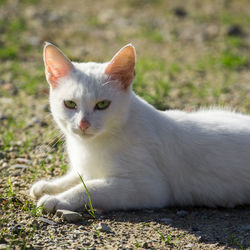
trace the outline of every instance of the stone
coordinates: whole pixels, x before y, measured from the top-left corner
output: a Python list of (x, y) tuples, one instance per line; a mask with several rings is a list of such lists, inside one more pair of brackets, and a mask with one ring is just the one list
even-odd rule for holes
[(182, 18), (186, 16), (187, 14), (186, 10), (184, 8), (180, 7), (177, 7), (173, 9), (174, 14), (179, 17), (183, 17)]
[(78, 234), (83, 233), (81, 231), (76, 229), (76, 230), (73, 231), (73, 234)]
[(244, 36), (244, 33), (242, 29), (239, 25), (233, 25), (229, 27), (227, 33), (228, 36), (236, 36), (240, 37)]
[(57, 223), (53, 221), (43, 217), (39, 217), (38, 219), (43, 222), (53, 226), (57, 224)]
[[(5, 154), (2, 152), (0, 152), (0, 159), (4, 159), (5, 158)], [(1, 121), (1, 117), (0, 119)]]
[(40, 45), (40, 41), (39, 37), (34, 36), (27, 39), (29, 40), (27, 41), (28, 43), (29, 44), (33, 46), (39, 46)]
[(2, 165), (2, 167), (0, 167), (0, 172), (3, 170), (8, 168), (8, 165), (5, 161)]
[(63, 210), (57, 210), (56, 214), (58, 217), (62, 217), (63, 219), (64, 220), (68, 222), (78, 222), (82, 220), (83, 218), (81, 214), (73, 211), (67, 210), (61, 209)]
[(37, 220), (36, 219), (32, 221), (31, 225), (37, 229), (39, 229), (39, 224)]
[(194, 246), (194, 244), (192, 243), (188, 243), (190, 244), (185, 245), (185, 248), (193, 248)]
[(80, 230), (85, 230), (85, 226), (82, 225), (78, 227)]
[(17, 158), (16, 161), (17, 163), (22, 164), (31, 165), (32, 163), (32, 161), (24, 158)]
[(16, 165), (12, 165), (11, 168), (11, 169), (15, 169), (15, 170), (19, 169), (24, 170), (28, 169), (28, 166), (23, 164), (14, 164)]
[(99, 223), (96, 228), (96, 229), (102, 231), (100, 232), (104, 232), (109, 233), (110, 232), (110, 228), (104, 223)]
[(14, 234), (19, 234), (23, 231), (23, 227), (22, 229), (21, 225), (17, 224), (19, 225), (12, 226), (10, 229), (10, 231)]

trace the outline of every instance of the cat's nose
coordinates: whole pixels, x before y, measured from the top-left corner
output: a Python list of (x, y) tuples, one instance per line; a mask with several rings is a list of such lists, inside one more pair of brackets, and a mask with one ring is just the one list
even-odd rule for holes
[(84, 132), (86, 129), (90, 127), (90, 122), (84, 118), (84, 119), (81, 120), (79, 124), (79, 128)]

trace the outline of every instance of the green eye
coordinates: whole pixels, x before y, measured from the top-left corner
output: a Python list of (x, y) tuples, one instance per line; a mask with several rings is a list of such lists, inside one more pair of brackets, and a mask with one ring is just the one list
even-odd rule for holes
[(76, 103), (70, 100), (65, 100), (64, 103), (65, 107), (69, 108), (70, 109), (76, 109), (77, 106)]
[(102, 100), (104, 101), (101, 101), (97, 103), (96, 104), (95, 109), (99, 110), (103, 110), (108, 108), (111, 102), (112, 101), (106, 100)]

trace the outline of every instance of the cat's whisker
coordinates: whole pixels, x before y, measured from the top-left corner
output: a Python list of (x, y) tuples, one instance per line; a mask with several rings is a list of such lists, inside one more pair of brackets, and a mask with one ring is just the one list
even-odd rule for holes
[(111, 81), (108, 81), (104, 83), (101, 85), (104, 86), (111, 83)]

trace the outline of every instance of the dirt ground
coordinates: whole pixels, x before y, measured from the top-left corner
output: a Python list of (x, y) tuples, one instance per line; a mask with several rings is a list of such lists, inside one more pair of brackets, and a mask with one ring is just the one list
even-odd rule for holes
[(208, 1), (190, 0), (186, 1), (140, 0), (117, 1), (113, 0), (94, 1), (86, 0), (65, 1), (29, 0), (0, 0), (0, 249), (176, 249), (246, 249), (250, 247), (250, 206), (243, 206), (232, 209), (184, 208), (165, 208), (158, 210), (120, 211), (103, 214), (98, 211), (94, 220), (85, 210), (79, 212), (83, 217), (76, 223), (67, 222), (56, 214), (44, 214), (29, 196), (29, 188), (32, 183), (42, 178), (51, 178), (65, 174), (68, 164), (64, 151), (64, 142), (49, 112), (48, 95), (48, 86), (45, 80), (42, 61), (42, 45), (44, 41), (49, 41), (59, 46), (73, 61), (96, 61), (100, 62), (110, 60), (117, 50), (131, 41), (137, 49), (136, 79), (133, 86), (137, 93), (159, 109), (176, 109), (193, 110), (200, 107), (215, 106), (225, 106), (244, 113), (250, 113), (250, 6), (249, 0), (218, 0)]

